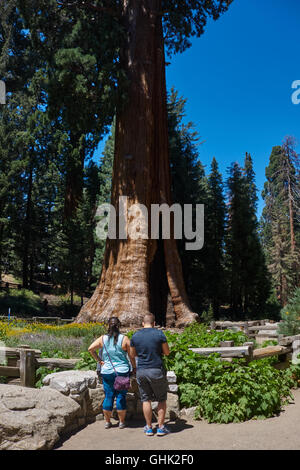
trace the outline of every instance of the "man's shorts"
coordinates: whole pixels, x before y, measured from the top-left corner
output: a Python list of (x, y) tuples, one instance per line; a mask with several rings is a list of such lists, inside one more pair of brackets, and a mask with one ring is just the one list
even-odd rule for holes
[(140, 398), (142, 402), (149, 401), (155, 401), (162, 402), (167, 400), (168, 383), (166, 377), (166, 371), (162, 368), (150, 368), (148, 369), (138, 369), (136, 375), (138, 385), (140, 394)]

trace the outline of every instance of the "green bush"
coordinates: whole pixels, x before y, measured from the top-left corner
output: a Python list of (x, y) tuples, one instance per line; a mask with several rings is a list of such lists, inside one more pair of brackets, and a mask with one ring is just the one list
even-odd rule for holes
[(279, 334), (288, 335), (295, 335), (300, 334), (300, 288), (297, 288), (293, 296), (286, 306), (281, 310), (281, 317), (283, 321), (279, 325), (278, 330)]
[(207, 324), (210, 324), (211, 320), (212, 322), (214, 318), (214, 314), (212, 305), (210, 304), (208, 311), (203, 311), (202, 315), (201, 316), (202, 321)]
[(253, 418), (264, 418), (272, 416), (279, 412), (281, 408), (291, 396), (290, 388), (296, 385), (295, 377), (300, 370), (278, 370), (273, 367), (274, 358), (263, 359), (247, 364), (245, 359), (235, 359), (230, 363), (222, 360), (217, 353), (203, 358), (189, 350), (190, 347), (211, 347), (218, 346), (220, 341), (233, 340), (236, 346), (243, 344), (248, 338), (241, 332), (226, 331), (220, 332), (215, 331), (207, 332), (205, 326), (197, 324), (192, 324), (180, 335), (166, 332), (171, 351), (170, 355), (164, 359), (166, 369), (175, 371), (179, 388), (179, 396), (181, 405), (187, 407), (196, 406), (196, 418), (206, 418), (209, 422), (227, 423), (243, 421)]
[(40, 366), (36, 371), (36, 380), (37, 378), (35, 385), (36, 388), (41, 388), (43, 385), (43, 379), (49, 374), (57, 372), (60, 372), (66, 369), (57, 368), (51, 369), (50, 369), (44, 366)]
[(37, 316), (43, 312), (43, 306), (42, 301), (40, 296), (27, 289), (8, 289), (8, 291), (4, 290), (0, 292), (0, 311), (1, 315), (8, 315), (8, 308), (12, 309), (11, 310), (11, 315), (17, 316), (21, 315), (30, 316)]
[(87, 351), (80, 353), (80, 360), (76, 363), (75, 368), (75, 369), (80, 370), (96, 370), (96, 362), (89, 352)]

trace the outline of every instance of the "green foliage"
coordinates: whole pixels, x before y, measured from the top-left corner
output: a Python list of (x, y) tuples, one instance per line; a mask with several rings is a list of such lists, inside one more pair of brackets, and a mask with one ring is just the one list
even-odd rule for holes
[(233, 163), (229, 169), (229, 176), (227, 181), (228, 193), (228, 218), (226, 236), (226, 264), (228, 288), (228, 299), (233, 314), (243, 318), (255, 315), (259, 312), (263, 311), (270, 292), (270, 281), (258, 233), (258, 223), (256, 215), (257, 198), (252, 159), (250, 155), (246, 153), (244, 168), (240, 167), (238, 163)]
[[(206, 203), (207, 199), (207, 182), (204, 169), (199, 157), (198, 143), (199, 137), (192, 122), (184, 123), (186, 100), (178, 95), (178, 93), (173, 87), (168, 95), (168, 128), (171, 172), (172, 189), (172, 199), (174, 203), (180, 204), (183, 210), (184, 204), (192, 204), (194, 209), (193, 217), (195, 217), (195, 210), (196, 204)], [(187, 290), (191, 303), (192, 308), (196, 311), (201, 310), (206, 296), (206, 257), (202, 250), (186, 250), (185, 245), (188, 240), (184, 236), (182, 240), (178, 240), (177, 244), (182, 266), (183, 274)]]
[(209, 324), (214, 318), (214, 313), (212, 305), (210, 304), (208, 311), (203, 311), (203, 312), (201, 316), (201, 320), (202, 319), (204, 323)]
[(226, 423), (243, 421), (254, 418), (270, 417), (279, 412), (282, 405), (286, 403), (288, 398), (292, 398), (290, 390), (296, 383), (296, 373), (299, 374), (299, 366), (293, 376), (291, 370), (283, 371), (275, 369), (272, 364), (277, 361), (272, 358), (253, 361), (248, 365), (244, 359), (234, 359), (232, 363), (221, 360), (218, 354), (212, 354), (208, 357), (202, 357), (189, 350), (190, 347), (211, 347), (218, 346), (220, 341), (233, 340), (236, 346), (243, 344), (248, 338), (241, 332), (224, 331), (220, 332), (215, 331), (207, 332), (205, 325), (195, 323), (187, 327), (182, 334), (173, 334), (166, 332), (171, 352), (169, 356), (164, 359), (166, 368), (175, 372), (179, 386), (180, 405), (187, 407), (196, 406), (196, 417), (206, 419), (210, 422)]
[(225, 372), (214, 380), (214, 383), (203, 389), (198, 403), (196, 416), (205, 418), (210, 422), (216, 422), (223, 423), (244, 421), (253, 418), (264, 418), (271, 417), (280, 412), (281, 406), (285, 403), (287, 398), (293, 398), (290, 392), (290, 381), (284, 380), (283, 374), (275, 369), (267, 362), (263, 360), (251, 362), (248, 367), (236, 363)]
[(273, 346), (278, 344), (278, 341), (274, 340), (267, 340), (263, 342), (260, 346), (260, 348), (263, 348), (269, 346)]
[(85, 352), (80, 353), (80, 359), (76, 364), (74, 368), (77, 370), (95, 370), (96, 368), (96, 362), (89, 352), (87, 351), (83, 351)]
[[(299, 207), (299, 191), (300, 165), (299, 156), (295, 151), (295, 144), (293, 138), (287, 137), (282, 146), (274, 146), (270, 155), (269, 164), (266, 168), (266, 180), (262, 196), (265, 202), (265, 206), (262, 213), (261, 226), (261, 237), (267, 259), (268, 267), (272, 275), (273, 285), (281, 306), (285, 305), (295, 289), (299, 284), (299, 260), (300, 226), (297, 211)], [(295, 238), (292, 236), (291, 227), (293, 227)]]
[(279, 334), (288, 335), (295, 335), (300, 334), (300, 288), (297, 288), (295, 291), (293, 296), (285, 307), (281, 311), (281, 317), (283, 321), (279, 325), (278, 330)]
[(43, 385), (42, 381), (47, 375), (52, 373), (59, 372), (63, 371), (64, 369), (57, 368), (51, 369), (48, 368), (44, 366), (40, 366), (36, 371), (36, 376), (37, 380), (35, 384), (36, 389), (37, 388), (41, 388)]
[(12, 309), (11, 310), (11, 315), (27, 315), (34, 316), (38, 315), (42, 313), (42, 302), (40, 296), (27, 289), (8, 289), (8, 291), (0, 290), (0, 311), (2, 315), (8, 315), (8, 308)]

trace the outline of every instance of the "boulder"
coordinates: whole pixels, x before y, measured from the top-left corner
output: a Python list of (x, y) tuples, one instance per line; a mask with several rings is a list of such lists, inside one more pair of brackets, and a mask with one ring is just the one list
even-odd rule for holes
[(185, 418), (188, 420), (194, 420), (194, 418), (195, 412), (197, 407), (195, 405), (194, 407), (186, 408), (181, 409), (180, 413), (180, 417)]
[[(168, 420), (174, 421), (179, 417), (180, 413), (179, 399), (177, 394), (172, 393), (168, 393), (167, 396), (167, 406), (165, 418)], [(142, 407), (140, 400), (138, 400), (137, 405), (136, 416), (137, 418), (141, 416), (143, 416)], [(157, 420), (157, 412), (158, 402), (156, 401), (151, 402), (151, 403), (153, 414)]]
[(69, 431), (79, 414), (80, 407), (75, 401), (52, 389), (37, 389), (4, 384), (0, 384), (0, 450), (47, 450), (52, 449), (54, 445), (64, 433)]
[(167, 371), (167, 375), (166, 373), (168, 383), (171, 384), (176, 384), (177, 380), (177, 377), (174, 371)]
[(95, 389), (97, 385), (97, 373), (93, 371), (75, 370), (71, 370), (69, 371), (65, 371), (49, 374), (43, 379), (43, 384), (62, 393), (66, 395), (70, 395), (79, 396), (85, 392), (88, 388)]
[(104, 398), (104, 393), (103, 386), (98, 383), (97, 373), (93, 371), (75, 370), (71, 370), (69, 371), (65, 371), (49, 374), (43, 379), (44, 388), (49, 388), (54, 389), (76, 401), (80, 406), (80, 410), (79, 414), (80, 418), (80, 425), (84, 424), (84, 417), (93, 417), (102, 412), (102, 405)]

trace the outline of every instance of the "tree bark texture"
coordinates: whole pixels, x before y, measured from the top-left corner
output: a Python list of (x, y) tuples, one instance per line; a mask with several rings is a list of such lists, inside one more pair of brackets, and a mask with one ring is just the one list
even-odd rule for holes
[[(111, 204), (116, 208), (118, 229), (119, 196), (127, 196), (127, 206), (137, 203), (146, 205), (149, 215), (151, 204), (171, 203), (171, 187), (168, 145), (167, 106), (162, 20), (158, 13), (161, 9), (161, 0), (124, 0), (124, 19), (128, 33), (128, 42), (122, 56), (129, 80), (128, 101), (117, 113)], [(149, 239), (107, 239), (100, 281), (93, 295), (82, 308), (76, 320), (77, 322), (92, 321), (106, 321), (112, 316), (118, 316), (122, 325), (139, 326), (145, 314), (150, 312), (155, 314), (157, 324), (182, 326), (196, 319), (197, 315), (190, 310), (183, 279), (181, 263), (177, 249), (176, 240)]]

